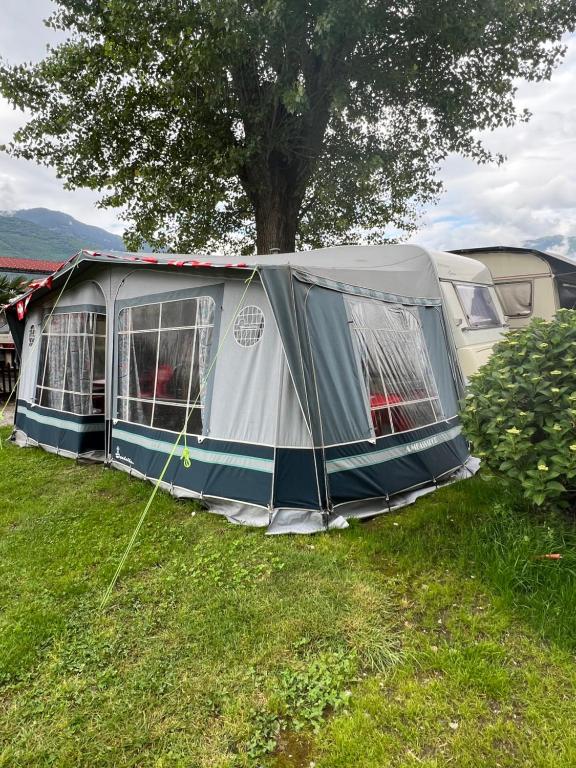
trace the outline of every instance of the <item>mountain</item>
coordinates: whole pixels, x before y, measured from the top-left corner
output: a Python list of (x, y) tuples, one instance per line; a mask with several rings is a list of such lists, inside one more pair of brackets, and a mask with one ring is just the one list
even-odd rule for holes
[(566, 256), (576, 258), (576, 237), (572, 236), (552, 235), (529, 240), (523, 243), (524, 247), (531, 248), (547, 252), (552, 254), (557, 253)]
[[(65, 213), (44, 208), (33, 208), (14, 211), (0, 211), (0, 255), (40, 260), (59, 261), (65, 260), (82, 248), (93, 250), (126, 250), (122, 238), (101, 228), (85, 224)], [(522, 245), (526, 247), (576, 258), (576, 236), (550, 235), (525, 241)], [(152, 249), (145, 244), (144, 248)]]
[(122, 238), (96, 226), (87, 225), (62, 212), (49, 210), (44, 208), (23, 209), (15, 212), (17, 218), (48, 229), (57, 234), (67, 233), (71, 236), (83, 242), (86, 248), (108, 250), (124, 250), (125, 248)]
[(126, 250), (122, 238), (97, 227), (83, 224), (67, 214), (42, 208), (0, 212), (0, 255), (11, 256), (38, 260), (61, 261), (65, 260), (82, 248), (97, 250)]

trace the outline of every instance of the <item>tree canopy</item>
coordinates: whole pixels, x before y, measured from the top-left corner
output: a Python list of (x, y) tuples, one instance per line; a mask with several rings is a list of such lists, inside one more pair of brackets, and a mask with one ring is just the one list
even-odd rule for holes
[(576, 26), (576, 0), (243, 0), (56, 0), (59, 9), (47, 23), (67, 33), (67, 41), (51, 49), (40, 63), (16, 65), (0, 62), (0, 90), (15, 106), (32, 111), (32, 116), (7, 149), (16, 155), (54, 166), (69, 188), (86, 187), (102, 191), (101, 205), (124, 208), (130, 246), (146, 240), (155, 246), (184, 251), (230, 247), (247, 251), (256, 243), (259, 253), (356, 240), (382, 238), (389, 228), (413, 229), (418, 207), (434, 199), (441, 187), (435, 176), (441, 159), (453, 151), (483, 162), (495, 159), (479, 142), (476, 132), (511, 124), (528, 116), (517, 110), (514, 100), (517, 80), (546, 80), (563, 55), (562, 34)]

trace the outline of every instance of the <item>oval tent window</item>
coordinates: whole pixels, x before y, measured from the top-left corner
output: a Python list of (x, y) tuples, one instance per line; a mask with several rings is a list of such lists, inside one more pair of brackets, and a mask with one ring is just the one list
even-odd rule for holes
[(259, 342), (263, 335), (264, 327), (264, 316), (262, 311), (258, 306), (251, 305), (245, 307), (241, 310), (236, 318), (234, 325), (234, 337), (236, 341), (240, 346), (247, 347), (253, 346)]

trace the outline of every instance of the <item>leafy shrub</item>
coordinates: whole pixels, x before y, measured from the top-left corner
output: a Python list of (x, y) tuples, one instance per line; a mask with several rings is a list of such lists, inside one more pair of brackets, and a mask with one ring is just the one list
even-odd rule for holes
[(468, 394), (461, 415), (465, 433), (472, 443), (474, 452), (491, 468), (512, 481), (520, 484), (527, 499), (539, 506), (568, 506), (573, 503), (576, 487), (576, 311), (560, 310), (552, 322), (534, 319), (528, 327), (510, 332), (495, 348), (490, 360), (472, 377)]
[(257, 760), (270, 753), (276, 748), (280, 733), (288, 729), (299, 731), (307, 728), (317, 732), (328, 710), (337, 711), (346, 705), (351, 695), (347, 687), (355, 678), (358, 671), (358, 659), (355, 653), (342, 651), (321, 652), (318, 656), (303, 659), (293, 667), (281, 670), (279, 677), (274, 680), (274, 689), (266, 709), (251, 711), (252, 733), (247, 745), (247, 755), (252, 760)]
[(352, 693), (345, 688), (353, 678), (357, 670), (358, 662), (355, 655), (341, 651), (324, 652), (299, 669), (284, 669), (280, 677), (278, 692), (278, 707), (286, 720), (290, 722), (293, 729), (298, 731), (310, 726), (317, 733), (322, 722), (327, 708), (336, 711), (346, 705)]

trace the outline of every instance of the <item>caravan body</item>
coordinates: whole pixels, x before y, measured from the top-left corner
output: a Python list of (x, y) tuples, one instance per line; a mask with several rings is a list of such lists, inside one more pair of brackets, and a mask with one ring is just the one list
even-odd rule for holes
[(478, 370), (488, 359), (494, 346), (502, 337), (507, 328), (504, 313), (496, 291), (490, 270), (479, 261), (450, 253), (434, 251), (433, 256), (436, 266), (452, 334), (463, 374), (467, 378)]
[(461, 250), (457, 253), (479, 260), (491, 271), (504, 311), (512, 328), (524, 327), (534, 318), (551, 319), (559, 308), (575, 309), (576, 305), (576, 264), (572, 260), (562, 256), (549, 254), (528, 248), (495, 247)]
[(97, 459), (136, 476), (158, 482), (176, 496), (198, 498), (236, 522), (268, 526), (271, 532), (309, 530), (345, 524), (345, 517), (374, 515), (461, 472), (470, 457), (457, 417), (461, 385), (434, 265), (429, 252), (415, 246), (336, 247), (303, 253), (260, 257), (249, 264), (187, 256), (81, 252), (40, 288), (11, 307), (8, 314), (22, 357), (22, 377), (18, 397), (14, 438), (20, 445), (39, 445), (67, 456)]

